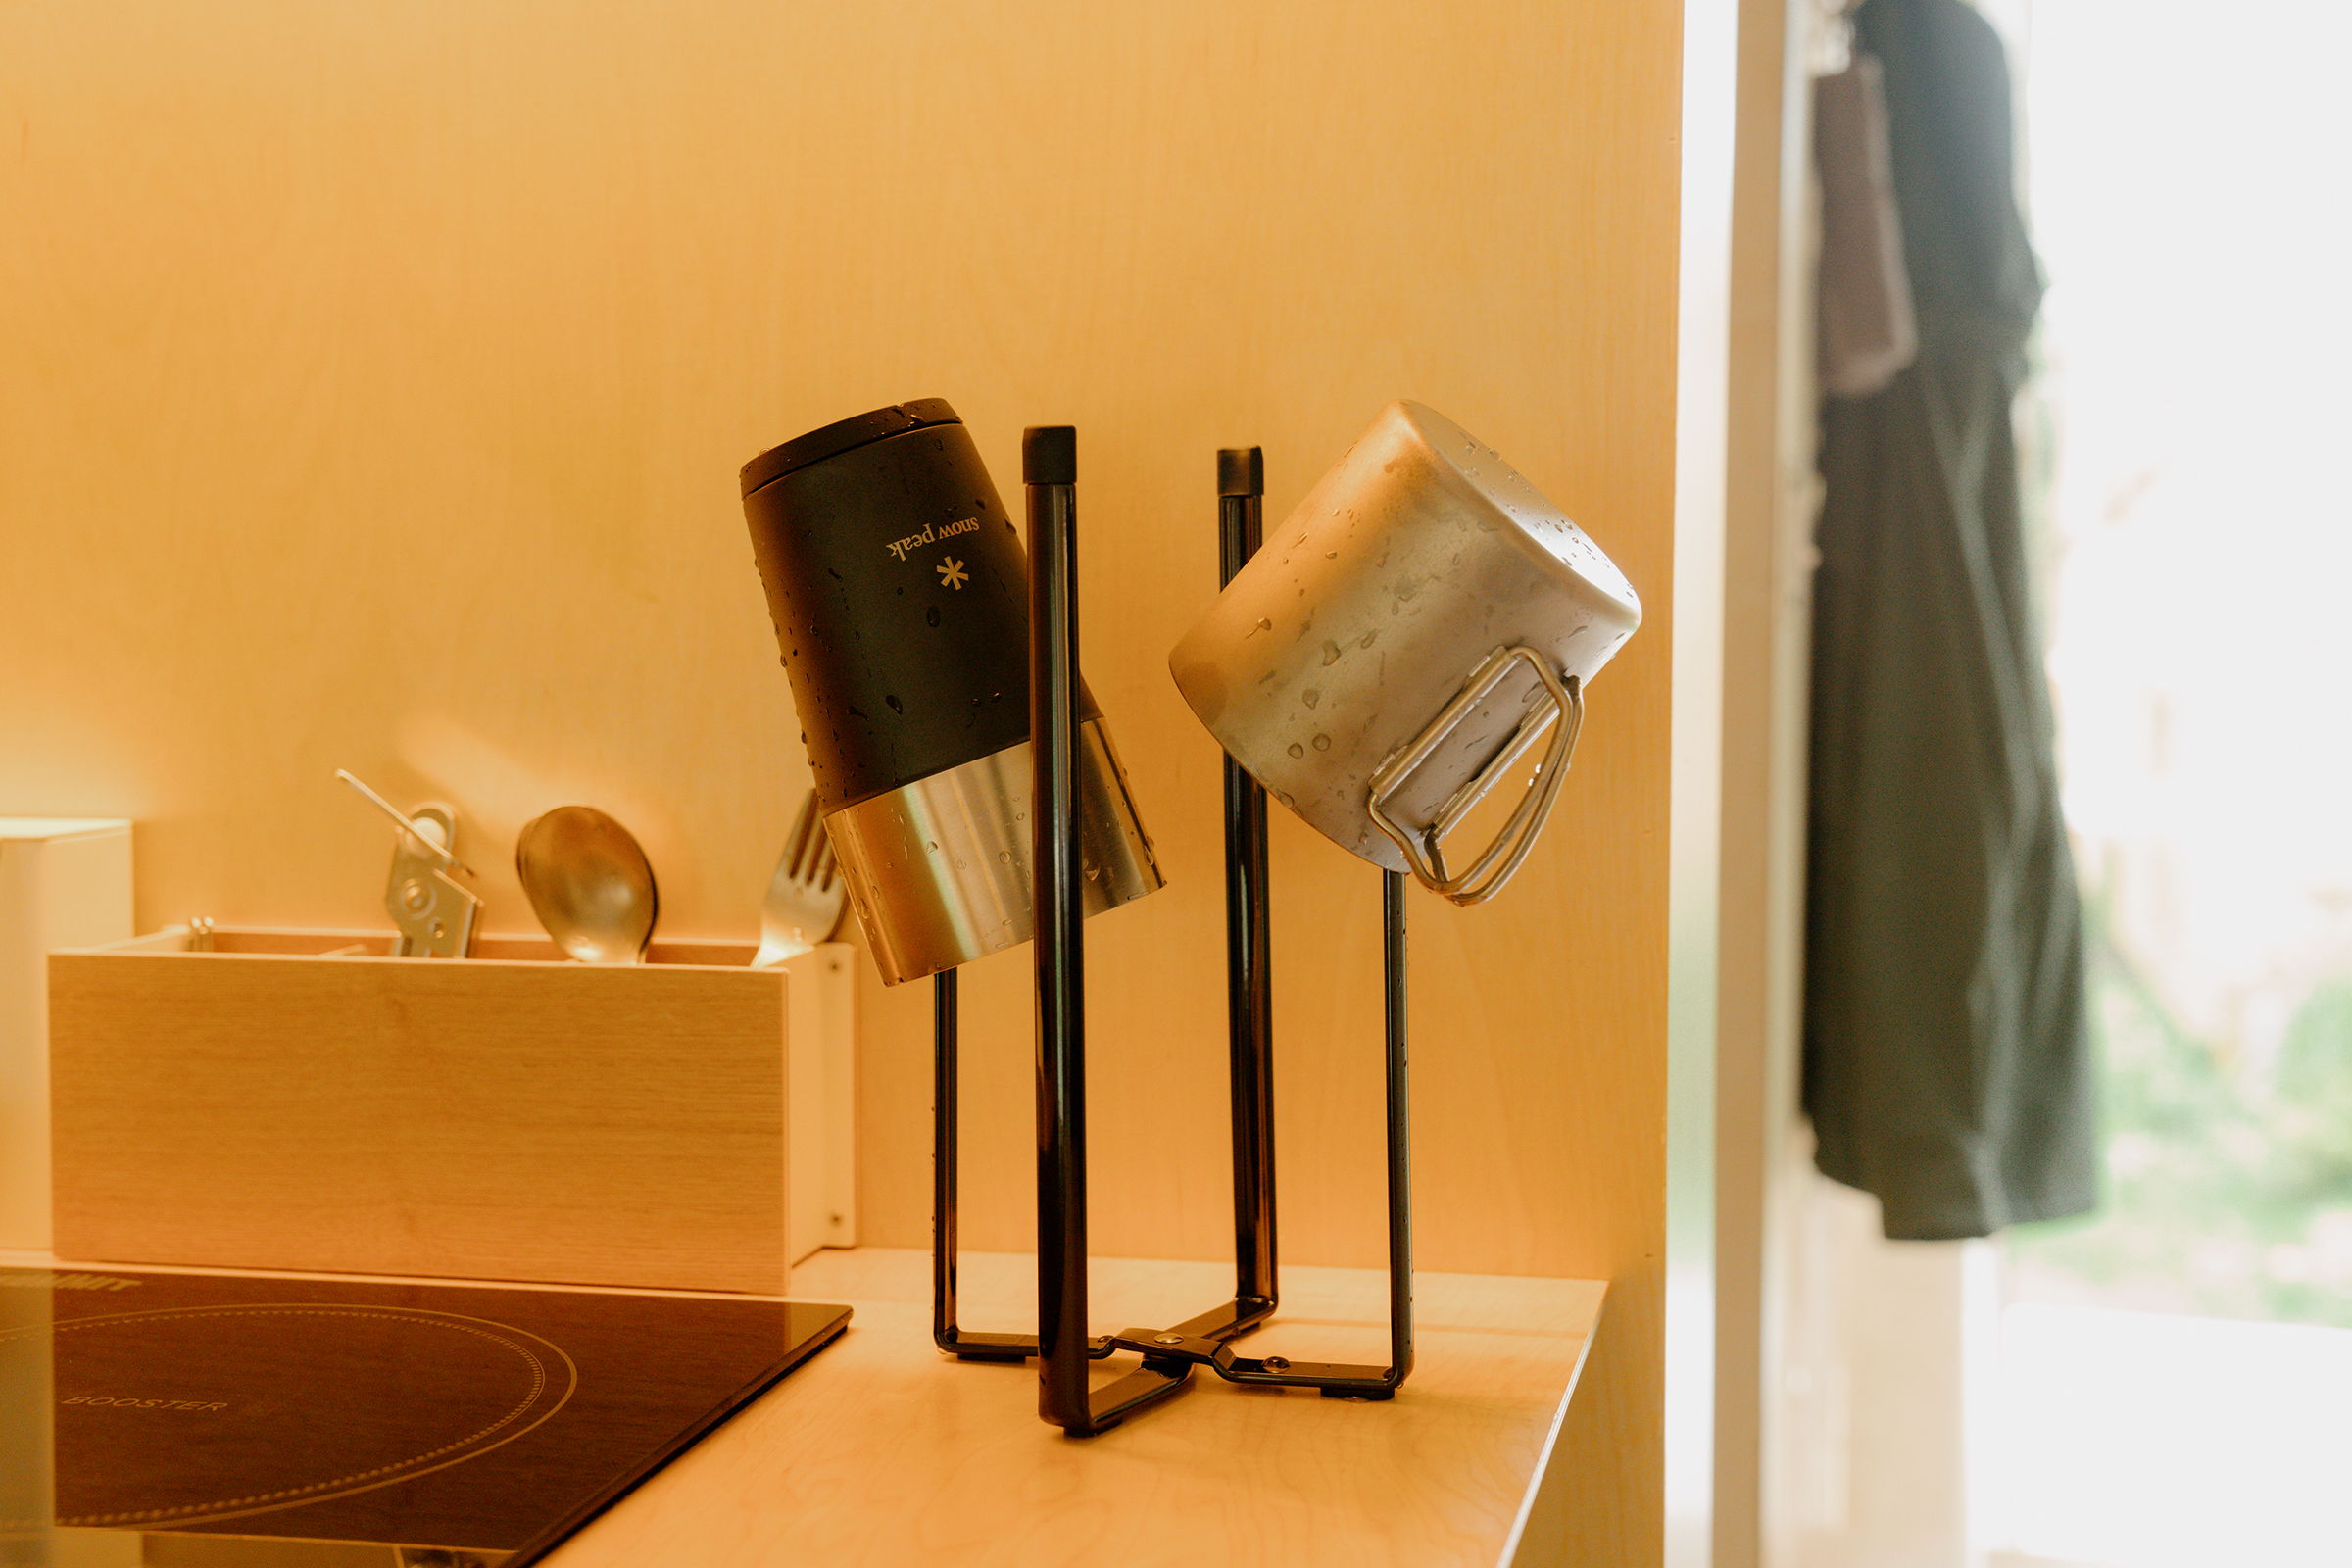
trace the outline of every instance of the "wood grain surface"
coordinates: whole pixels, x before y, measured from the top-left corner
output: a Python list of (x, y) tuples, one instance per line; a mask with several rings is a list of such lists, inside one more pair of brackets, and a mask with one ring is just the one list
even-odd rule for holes
[[(857, 1314), (847, 1335), (554, 1555), (556, 1568), (678, 1561), (704, 1568), (769, 1568), (784, 1563), (1383, 1565), (1496, 1565), (1548, 1458), (1556, 1417), (1573, 1389), (1601, 1309), (1603, 1287), (1595, 1282), (1422, 1274), (1416, 1282), (1417, 1369), (1395, 1400), (1382, 1404), (1235, 1387), (1199, 1373), (1186, 1391), (1095, 1440), (1069, 1440), (1037, 1420), (1034, 1366), (955, 1363), (930, 1346), (927, 1253), (861, 1248), (821, 1253), (796, 1277), (796, 1297), (853, 1302)], [(1250, 1340), (1250, 1354), (1380, 1359), (1386, 1350), (1384, 1273), (1302, 1267), (1285, 1272), (1283, 1312)], [(1212, 1264), (1098, 1259), (1092, 1271), (1096, 1331), (1172, 1320), (1230, 1295), (1231, 1273)], [(968, 1323), (1013, 1324), (1034, 1313), (1034, 1259), (966, 1252), (960, 1281)]]
[(49, 959), (56, 1246), (65, 1254), (121, 1261), (401, 1273), (778, 1292), (787, 1282), (786, 977), (774, 970), (280, 956), (256, 954), (58, 953)]
[[(661, 881), (665, 936), (744, 940), (808, 775), (740, 517), (736, 468), (762, 448), (857, 411), (923, 395), (954, 402), (1009, 500), (1024, 423), (1078, 425), (1082, 654), (1170, 885), (1089, 925), (1096, 1233), (1104, 1252), (1216, 1258), (1229, 1245), (1217, 750), (1166, 677), (1165, 654), (1215, 590), (1213, 450), (1261, 443), (1277, 520), (1391, 398), (1423, 399), (1497, 449), (1593, 535), (1642, 593), (1646, 624), (1599, 679), (1558, 814), (1514, 887), (1473, 911), (1412, 900), (1416, 1215), (1423, 1261), (1445, 1270), (1610, 1279), (1613, 1310), (1580, 1411), (1594, 1562), (1653, 1563), (1660, 1555), (1668, 788), (1681, 7), (1589, 0), (1082, 7), (1059, 0), (921, 0), (890, 8), (586, 3), (82, 4), (0, 9), (0, 571), (37, 585), (0, 624), (0, 808), (134, 817), (141, 929), (204, 913), (229, 924), (373, 924), (390, 836), (331, 776), (348, 766), (403, 804), (450, 801), (498, 930), (530, 923), (506, 862), (522, 822), (570, 800), (609, 809), (644, 841)], [(1287, 1257), (1360, 1266), (1380, 1258), (1378, 876), (1279, 812), (1273, 845), (1281, 1213)], [(1029, 1246), (1031, 1138), (1027, 956), (1018, 950), (966, 971), (965, 1227), (974, 1246)], [(860, 961), (859, 1236), (920, 1246), (928, 1223), (929, 996), (883, 988)]]

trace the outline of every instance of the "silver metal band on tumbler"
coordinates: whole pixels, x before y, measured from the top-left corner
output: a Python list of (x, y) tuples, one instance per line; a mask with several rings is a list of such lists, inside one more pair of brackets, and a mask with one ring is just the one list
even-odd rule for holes
[[(1026, 942), (1035, 932), (1028, 816), (1032, 767), (1029, 743), (1024, 742), (834, 812), (825, 824), (885, 983), (899, 984)], [(1085, 913), (1090, 917), (1158, 889), (1164, 883), (1102, 718), (1080, 725), (1076, 786), (1081, 823)]]

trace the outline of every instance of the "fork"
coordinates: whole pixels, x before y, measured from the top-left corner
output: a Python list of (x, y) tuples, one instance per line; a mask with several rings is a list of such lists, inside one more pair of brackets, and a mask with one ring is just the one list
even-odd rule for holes
[(826, 939), (840, 919), (846, 891), (827, 833), (817, 814), (815, 794), (811, 790), (805, 798), (768, 887), (762, 911), (760, 945), (751, 967), (768, 967), (808, 952)]

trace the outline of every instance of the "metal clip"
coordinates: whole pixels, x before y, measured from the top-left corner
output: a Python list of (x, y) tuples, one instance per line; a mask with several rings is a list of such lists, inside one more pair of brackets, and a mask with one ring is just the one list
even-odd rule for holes
[(401, 826), (383, 904), (398, 930), (392, 956), (464, 957), (470, 951), (482, 900), (455, 881), (449, 872), (473, 873), (451, 853), (456, 831), (455, 809), (433, 802), (405, 814), (349, 772), (338, 768), (337, 776)]
[(411, 814), (412, 832), (397, 841), (384, 903), (400, 933), (393, 950), (393, 956), (465, 957), (469, 950), (482, 900), (455, 882), (435, 861), (419, 852), (416, 841), (437, 832), (454, 841), (455, 813), (447, 807), (429, 803)]

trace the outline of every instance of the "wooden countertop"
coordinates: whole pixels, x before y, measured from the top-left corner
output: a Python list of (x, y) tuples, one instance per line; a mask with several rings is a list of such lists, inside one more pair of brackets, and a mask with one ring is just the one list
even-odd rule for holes
[[(1430, 1274), (1416, 1276), (1416, 1370), (1390, 1403), (1326, 1400), (1309, 1392), (1245, 1389), (1197, 1371), (1189, 1388), (1100, 1438), (1073, 1441), (1037, 1420), (1034, 1366), (952, 1362), (929, 1344), (929, 1256), (924, 1251), (863, 1249), (820, 1252), (793, 1272), (795, 1298), (852, 1302), (857, 1315), (845, 1336), (556, 1552), (557, 1568), (693, 1563), (700, 1568), (772, 1568), (786, 1564), (1494, 1564), (1506, 1562), (1596, 1326), (1605, 1288), (1597, 1282)], [(1385, 1273), (1286, 1266), (1281, 1315), (1248, 1341), (1250, 1354), (1382, 1363), (1386, 1358)], [(1231, 1295), (1230, 1264), (1096, 1260), (1091, 1318), (1096, 1332), (1181, 1320)], [(959, 1274), (963, 1327), (1011, 1330), (1033, 1321), (1034, 1262), (1024, 1255), (964, 1253)]]
[[(1094, 1440), (1071, 1440), (1037, 1419), (1034, 1364), (955, 1363), (930, 1345), (929, 1253), (913, 1250), (821, 1250), (792, 1272), (795, 1298), (851, 1302), (856, 1316), (844, 1335), (552, 1554), (553, 1568), (806, 1568), (809, 1565), (1508, 1565), (1599, 1318), (1605, 1287), (1593, 1281), (1420, 1273), (1415, 1280), (1416, 1370), (1392, 1402), (1326, 1400), (1309, 1392), (1241, 1388), (1199, 1370), (1187, 1389)], [(1285, 1266), (1281, 1314), (1247, 1340), (1249, 1353), (1381, 1364), (1387, 1358), (1386, 1275), (1379, 1271)], [(1095, 1259), (1091, 1322), (1096, 1332), (1179, 1321), (1230, 1296), (1230, 1264)], [(1012, 1331), (1034, 1322), (1034, 1260), (1029, 1255), (964, 1252), (959, 1273), (962, 1327)], [(0, 1252), (10, 1266), (104, 1269), (30, 1252)]]

